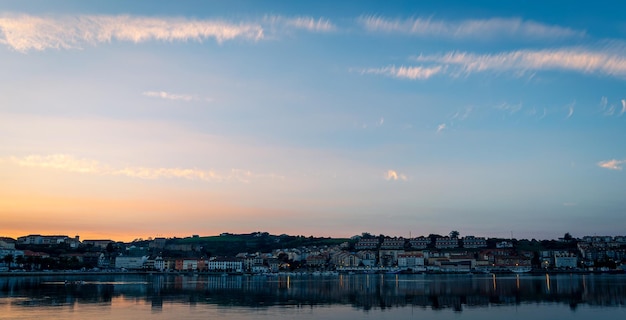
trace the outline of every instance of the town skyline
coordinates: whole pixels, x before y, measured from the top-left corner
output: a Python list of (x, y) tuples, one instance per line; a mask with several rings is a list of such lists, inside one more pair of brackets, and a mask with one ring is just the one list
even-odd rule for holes
[(33, 237), (62, 237), (79, 241), (98, 241), (102, 240), (129, 243), (137, 241), (151, 241), (155, 239), (174, 239), (197, 238), (215, 237), (229, 235), (244, 235), (265, 234), (277, 236), (282, 235), (301, 237), (305, 237), (341, 239), (352, 239), (360, 237), (372, 237), (401, 238), (405, 239), (426, 238), (430, 236), (435, 236), (456, 238), (473, 237), (489, 239), (530, 240), (563, 240), (565, 236), (574, 239), (581, 239), (584, 237), (623, 237), (623, 234), (589, 234), (577, 235), (565, 232), (556, 237), (550, 238), (529, 238), (521, 236), (516, 236), (512, 233), (507, 236), (494, 236), (478, 234), (465, 234), (455, 229), (448, 232), (432, 232), (421, 234), (410, 233), (406, 235), (397, 234), (393, 233), (389, 234), (370, 232), (366, 231), (354, 234), (342, 236), (330, 236), (318, 234), (293, 234), (286, 232), (281, 232), (277, 233), (260, 230), (244, 232), (222, 232), (214, 234), (209, 234), (195, 233), (184, 235), (166, 235), (158, 234), (150, 236), (135, 236), (121, 239), (105, 234), (99, 234), (63, 233), (62, 232), (44, 233), (31, 232), (18, 235), (12, 235), (0, 234), (0, 238), (6, 238), (15, 239)]
[(415, 2), (337, 1), (295, 2), (238, 0), (157, 2), (144, 0), (95, 2), (33, 0), (0, 2), (0, 164), (0, 234), (9, 236), (58, 233), (123, 239), (262, 230), (269, 232), (342, 237), (368, 232), (399, 235), (459, 232), (482, 236), (554, 239), (565, 233), (623, 235), (626, 224), (626, 149), (622, 140), (626, 135), (626, 26), (621, 12), (626, 11), (626, 3), (573, 1), (566, 3), (478, 1)]

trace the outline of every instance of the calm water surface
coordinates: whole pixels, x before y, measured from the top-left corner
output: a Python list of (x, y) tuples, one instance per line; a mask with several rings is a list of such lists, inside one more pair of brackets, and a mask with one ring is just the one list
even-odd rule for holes
[(103, 276), (69, 275), (60, 276), (0, 277), (0, 319), (203, 319), (212, 318), (235, 319), (501, 319), (588, 319), (592, 317), (626, 319), (626, 275), (560, 275), (556, 276), (506, 275), (380, 275), (300, 276), (192, 276), (170, 275), (109, 275)]

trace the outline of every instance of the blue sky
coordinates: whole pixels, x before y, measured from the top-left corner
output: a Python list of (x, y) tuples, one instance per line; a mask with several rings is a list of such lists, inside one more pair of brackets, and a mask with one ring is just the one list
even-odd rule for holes
[(0, 233), (13, 236), (29, 233), (65, 233), (133, 239), (138, 237), (261, 231), (306, 235), (349, 236), (366, 232), (403, 236), (460, 231), (462, 235), (537, 238), (555, 238), (563, 235), (624, 234), (626, 198), (624, 127), (626, 119), (626, 25), (619, 2), (572, 2), (564, 5), (530, 1), (509, 4), (498, 1), (433, 3), (353, 1), (281, 2), (256, 1), (200, 2), (110, 1), (101, 3), (78, 1), (1, 1), (0, 6), (0, 162), (0, 214), (5, 220)]

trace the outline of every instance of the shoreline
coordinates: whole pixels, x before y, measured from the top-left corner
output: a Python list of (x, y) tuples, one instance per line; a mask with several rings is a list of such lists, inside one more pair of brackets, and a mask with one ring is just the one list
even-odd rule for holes
[[(282, 275), (305, 276), (313, 276), (313, 273), (308, 272), (295, 274), (291, 273), (263, 274), (241, 273), (207, 272), (182, 272), (172, 271), (168, 272), (152, 271), (20, 271), (16, 272), (0, 272), (0, 277), (17, 277), (40, 276), (93, 276), (116, 275), (183, 275), (232, 276), (278, 276)], [(476, 272), (431, 272), (409, 273), (356, 273), (350, 274), (341, 272), (338, 274), (345, 275), (391, 274), (412, 275), (466, 275), (470, 276), (477, 275), (530, 275), (534, 276), (545, 275), (559, 275), (563, 274), (582, 275), (615, 275), (626, 274), (626, 271), (622, 270), (596, 271), (580, 270), (531, 270), (533, 271), (523, 273), (503, 272), (494, 272), (490, 273)]]

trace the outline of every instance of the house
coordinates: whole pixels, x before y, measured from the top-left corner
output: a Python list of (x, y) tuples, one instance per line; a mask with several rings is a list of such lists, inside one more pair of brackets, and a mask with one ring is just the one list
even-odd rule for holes
[(379, 244), (379, 239), (377, 238), (361, 238), (355, 245), (355, 249), (358, 250), (364, 250), (377, 249)]
[(52, 235), (48, 236), (36, 235), (29, 235), (27, 236), (18, 237), (17, 242), (18, 244), (31, 245), (51, 245), (68, 244), (72, 248), (77, 248), (80, 244), (79, 236), (75, 236), (73, 239), (65, 235)]
[(450, 263), (457, 263), (457, 264), (465, 266), (467, 264), (469, 264), (470, 268), (472, 268), (472, 269), (476, 267), (476, 260), (472, 255), (464, 254), (451, 254), (448, 259)]
[(466, 248), (483, 248), (487, 247), (487, 243), (485, 238), (483, 237), (465, 236), (467, 237), (462, 238), (463, 247)]
[(557, 268), (577, 268), (578, 264), (578, 259), (575, 255), (571, 254), (568, 254), (564, 255), (555, 255), (554, 258), (554, 266)]
[(0, 238), (0, 249), (15, 249), (15, 240), (8, 238)]
[(380, 267), (381, 266), (387, 266), (385, 267), (397, 266), (398, 262), (398, 257), (401, 253), (402, 254), (406, 252), (403, 250), (379, 250), (379, 255), (378, 259)]
[(162, 257), (156, 257), (154, 260), (154, 265), (153, 263), (154, 269), (154, 270), (161, 271), (162, 271), (166, 270), (166, 266), (165, 261)]
[(274, 258), (269, 258), (271, 259), (267, 259), (267, 265), (270, 271), (272, 272), (276, 272), (279, 270), (281, 263), (278, 259)]
[(311, 267), (321, 267), (326, 265), (327, 259), (325, 256), (321, 255), (311, 255), (306, 257), (306, 264)]
[(442, 261), (439, 265), (441, 271), (448, 272), (452, 272), (467, 273), (471, 271), (472, 267), (471, 262), (467, 261)]
[(29, 250), (23, 250), (24, 255), (25, 257), (40, 258), (38, 259), (50, 258), (50, 255), (46, 253), (42, 252), (36, 252)]
[(457, 238), (445, 237), (437, 237), (435, 243), (435, 247), (438, 249), (447, 249), (458, 248), (459, 244), (459, 240)]
[(513, 243), (508, 241), (501, 241), (496, 243), (496, 248), (500, 249), (507, 248), (513, 248)]
[(423, 267), (425, 264), (425, 259), (423, 253), (419, 252), (406, 252), (398, 255), (397, 266), (401, 268), (408, 268)]
[(399, 238), (396, 237), (392, 238), (384, 238), (382, 243), (380, 247), (380, 249), (403, 249), (404, 247), (405, 242), (404, 238)]
[(361, 261), (361, 260), (357, 254), (344, 251), (342, 251), (332, 256), (331, 261), (335, 266), (340, 268), (345, 267), (356, 267), (360, 265)]
[(409, 241), (411, 248), (416, 249), (423, 249), (427, 248), (427, 246), (431, 244), (431, 239), (426, 237), (422, 237), (424, 236), (421, 237), (413, 238), (409, 240)]
[(158, 238), (154, 238), (149, 244), (149, 248), (156, 248), (161, 249), (165, 248), (166, 244), (166, 238), (160, 237), (156, 237)]
[(257, 274), (262, 273), (267, 273), (270, 271), (268, 266), (266, 266), (262, 264), (256, 264), (252, 266), (251, 266), (249, 270), (253, 273)]
[(243, 260), (238, 258), (230, 257), (213, 257), (207, 261), (207, 271), (230, 272), (243, 272)]
[(363, 250), (365, 251), (360, 251), (356, 253), (360, 260), (360, 263), (364, 265), (365, 266), (369, 266), (371, 267), (376, 266), (377, 262), (377, 256), (375, 252), (368, 250)]
[(91, 246), (103, 249), (106, 249), (109, 243), (114, 243), (114, 241), (112, 240), (106, 239), (108, 240), (84, 240), (82, 241), (83, 245), (91, 245)]

